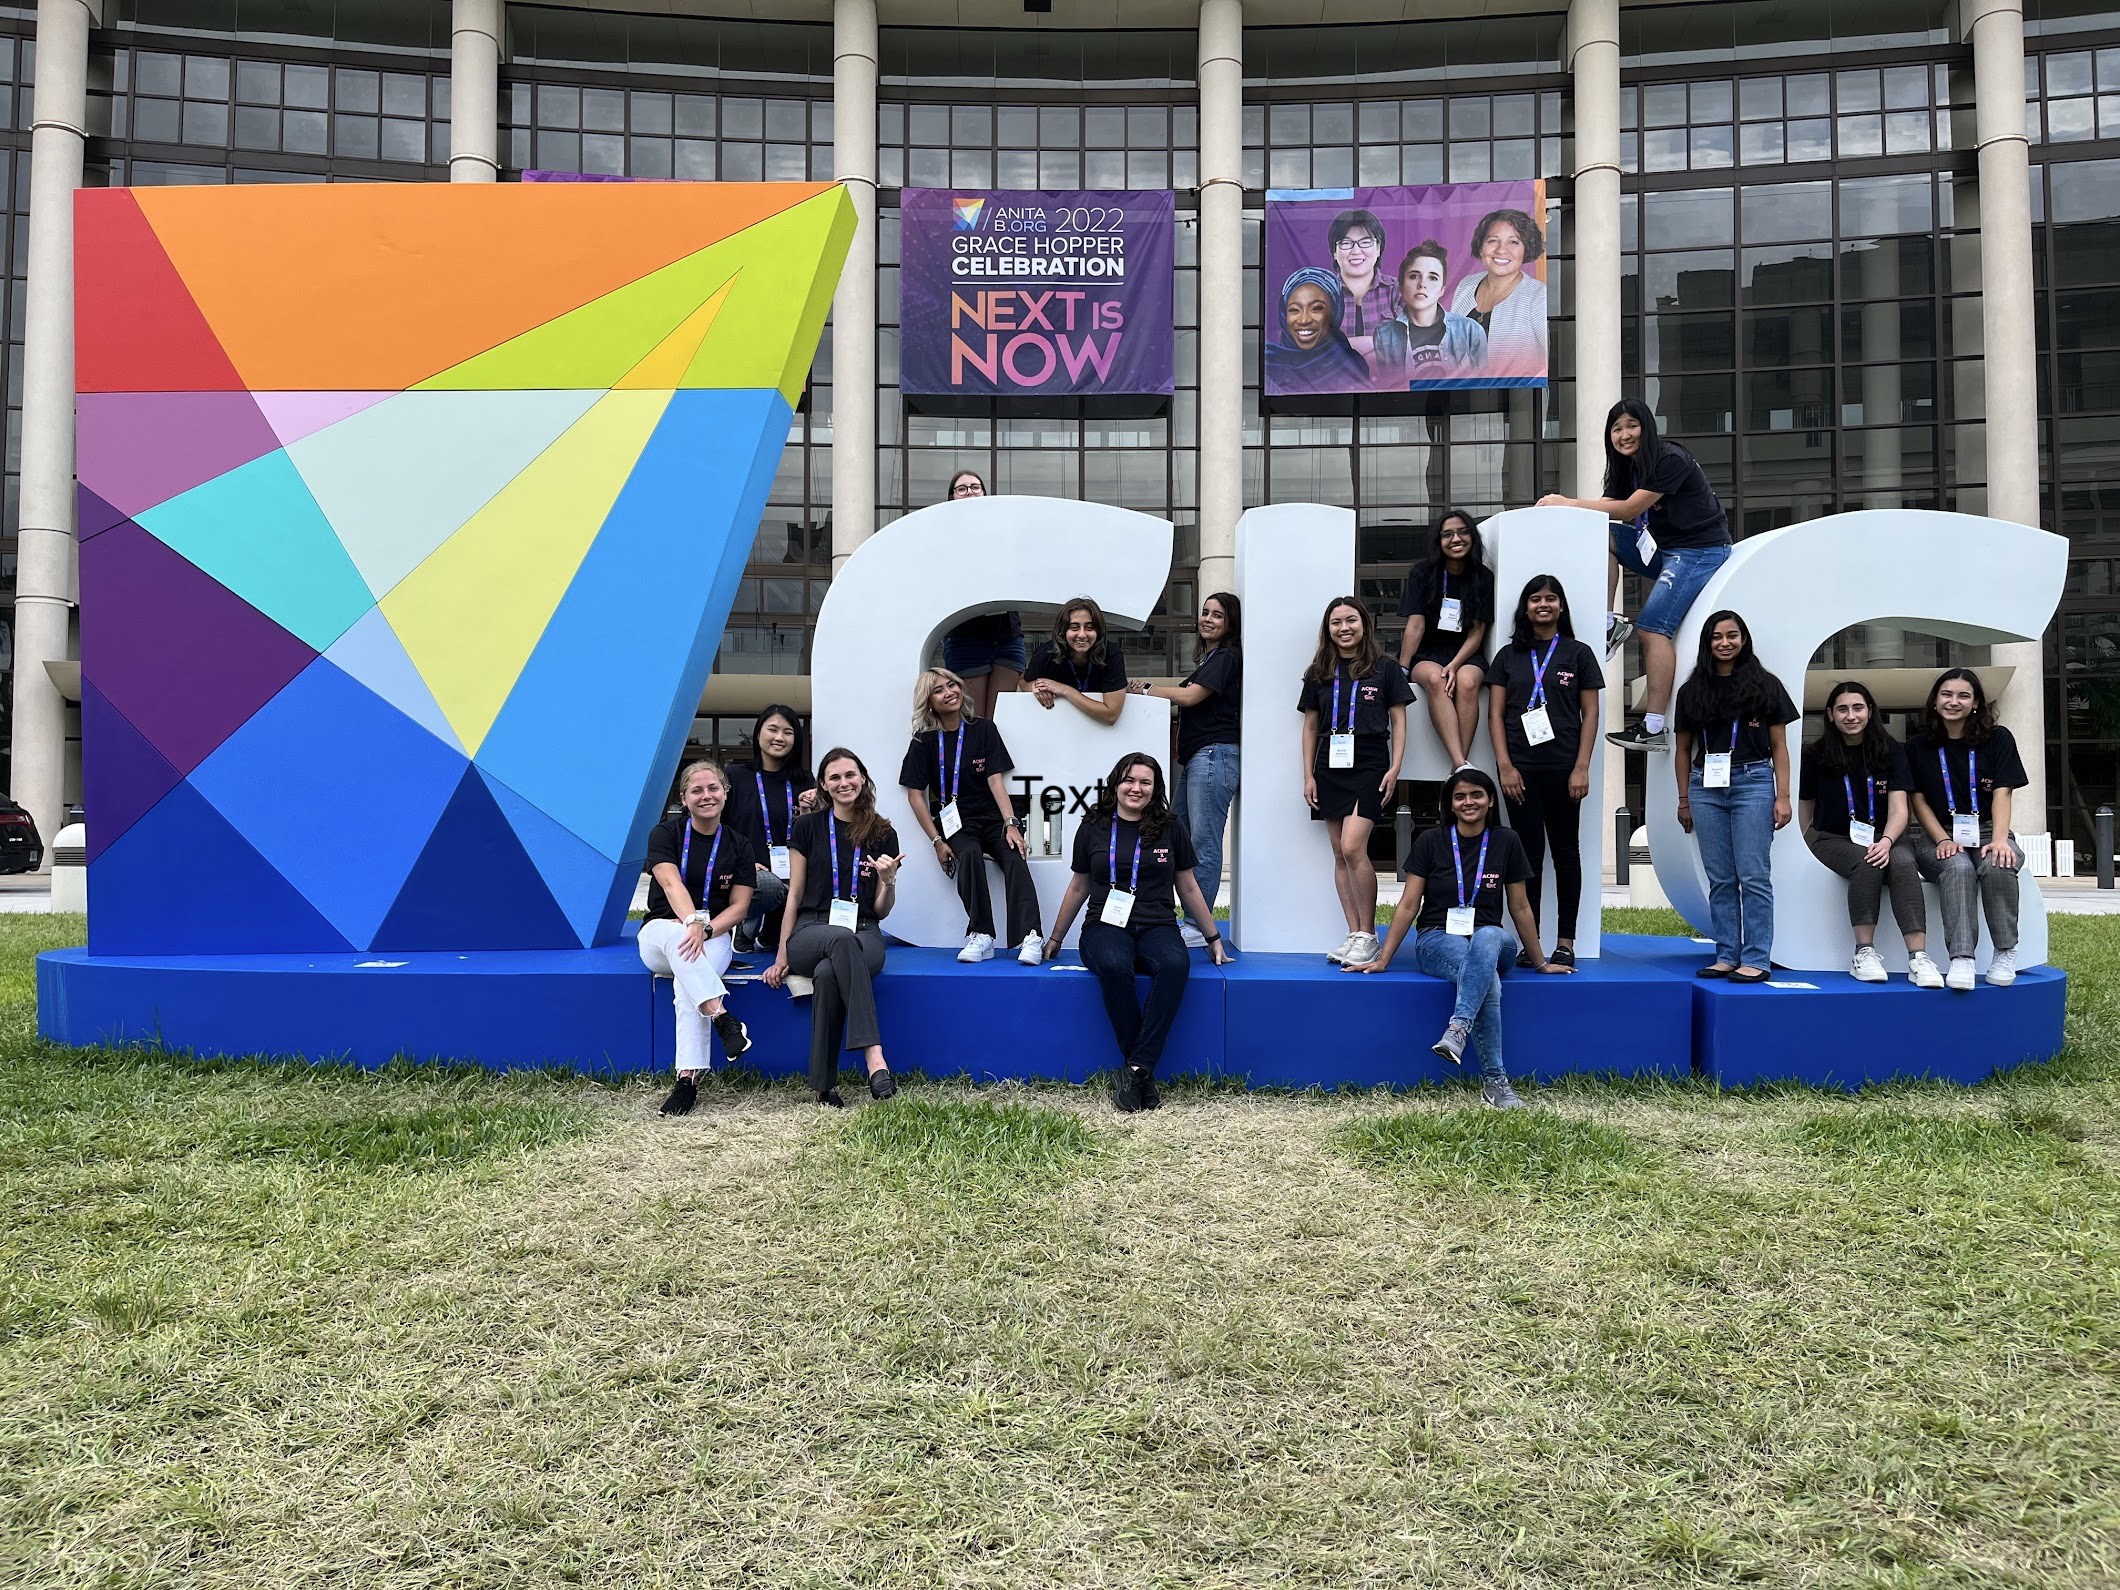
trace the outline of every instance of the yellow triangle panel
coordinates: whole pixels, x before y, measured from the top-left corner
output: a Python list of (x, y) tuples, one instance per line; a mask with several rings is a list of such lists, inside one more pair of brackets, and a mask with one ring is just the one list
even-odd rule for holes
[(829, 262), (843, 259), (855, 226), (852, 202), (843, 189), (834, 187), (421, 382), (426, 389), (501, 390), (613, 387), (673, 338), (719, 291), (728, 290), (680, 384), (687, 388), (745, 389), (778, 388), (791, 404), (798, 400), (830, 303), (835, 278)]
[(686, 372), (695, 359), (706, 334), (724, 305), (734, 284), (733, 280), (718, 290), (674, 331), (615, 384), (614, 390), (673, 390), (683, 385)]
[(389, 593), (380, 605), (466, 752), (477, 752), (670, 400), (670, 391), (610, 392)]

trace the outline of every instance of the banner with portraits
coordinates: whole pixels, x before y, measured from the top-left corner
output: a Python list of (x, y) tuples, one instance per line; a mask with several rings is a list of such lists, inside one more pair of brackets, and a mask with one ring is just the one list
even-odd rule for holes
[(1512, 181), (1405, 187), (1269, 191), (1265, 218), (1262, 394), (1266, 397), (1335, 396), (1546, 385), (1549, 376), (1543, 181)]

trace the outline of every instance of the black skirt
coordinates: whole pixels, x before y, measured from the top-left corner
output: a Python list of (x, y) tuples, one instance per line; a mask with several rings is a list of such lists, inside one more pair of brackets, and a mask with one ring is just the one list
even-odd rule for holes
[(1347, 769), (1315, 768), (1313, 774), (1319, 804), (1310, 812), (1313, 820), (1359, 816), (1374, 822), (1381, 820), (1387, 798), (1379, 785), (1385, 771), (1384, 762)]

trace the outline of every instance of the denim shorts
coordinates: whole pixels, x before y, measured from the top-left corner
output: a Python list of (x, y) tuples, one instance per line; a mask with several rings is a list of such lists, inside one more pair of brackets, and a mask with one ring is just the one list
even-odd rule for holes
[(1027, 668), (1027, 648), (1020, 631), (1004, 640), (964, 634), (961, 630), (945, 633), (942, 644), (943, 663), (946, 668), (965, 679), (982, 677), (992, 672), (997, 666), (1011, 668), (1020, 674)]
[(1730, 556), (1733, 548), (1728, 544), (1699, 548), (1661, 548), (1646, 568), (1638, 557), (1635, 526), (1615, 523), (1611, 527), (1612, 551), (1623, 567), (1652, 579), (1652, 586), (1635, 621), (1636, 630), (1673, 637), (1705, 584)]

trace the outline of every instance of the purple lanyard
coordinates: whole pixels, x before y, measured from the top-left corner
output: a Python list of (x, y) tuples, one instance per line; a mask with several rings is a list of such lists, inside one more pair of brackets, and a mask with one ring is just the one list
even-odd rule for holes
[(1545, 699), (1544, 677), (1557, 650), (1559, 634), (1549, 644), (1544, 661), (1539, 659), (1535, 647), (1530, 649), (1530, 656), (1533, 669), (1533, 685), (1527, 710), (1536, 710), (1543, 706)]
[[(1866, 801), (1864, 821), (1874, 824), (1875, 798), (1875, 778), (1866, 774)], [(1851, 778), (1844, 774), (1843, 781), (1848, 811), (1851, 818), (1854, 814)]]
[[(1938, 750), (1939, 765), (1945, 789), (1947, 803), (1954, 818), (1959, 815), (1945, 749), (1939, 745)], [(1977, 816), (1978, 806), (1977, 751), (1968, 747), (1968, 762), (1969, 803), (1972, 814)]]
[[(759, 799), (761, 819), (769, 849), (775, 848), (771, 829), (766, 787), (762, 772), (754, 770), (754, 778)], [(784, 792), (786, 799), (788, 822), (787, 834), (791, 836), (795, 810), (795, 795), (791, 780), (784, 777)]]
[(1356, 682), (1348, 675), (1348, 708), (1346, 728), (1342, 730), (1340, 726), (1340, 709), (1342, 674), (1339, 667), (1335, 664), (1330, 726), (1330, 732), (1336, 735), (1342, 733), (1353, 734), (1357, 707)]
[[(704, 891), (696, 904), (699, 909), (707, 909), (712, 891), (714, 871), (725, 828), (717, 824), (713, 844), (708, 855)], [(681, 848), (680, 870), (681, 878), (689, 889), (689, 858), (694, 828), (688, 815), (685, 822), (683, 842)]]
[(947, 731), (937, 729), (936, 755), (938, 786), (944, 805), (953, 804), (961, 790), (961, 769), (965, 739), (970, 718), (962, 716), (957, 732), (953, 766), (945, 769), (943, 755), (943, 738)]
[(837, 842), (836, 815), (827, 812), (828, 842), (831, 855), (833, 877), (832, 896), (835, 900), (843, 898), (853, 900), (858, 898), (859, 877), (862, 858), (862, 847), (857, 844), (854, 848), (852, 858), (852, 869), (854, 877), (854, 892), (844, 896), (840, 894), (842, 877), (839, 851)]
[(1476, 861), (1471, 891), (1472, 900), (1468, 900), (1466, 886), (1462, 870), (1462, 861), (1458, 829), (1454, 821), (1450, 828), (1453, 857), (1454, 879), (1457, 887), (1458, 905), (1462, 908), (1476, 901), (1484, 873), (1484, 867), (1492, 832), (1491, 828), (1483, 831), (1482, 842)]
[[(1116, 888), (1117, 872), (1117, 820), (1115, 816), (1110, 832), (1108, 847), (1108, 887)], [(1137, 893), (1142, 851), (1142, 841), (1138, 832), (1135, 839), (1131, 875), (1127, 893)]]

